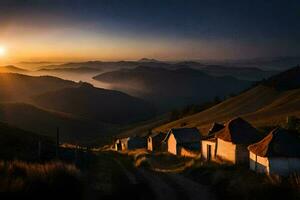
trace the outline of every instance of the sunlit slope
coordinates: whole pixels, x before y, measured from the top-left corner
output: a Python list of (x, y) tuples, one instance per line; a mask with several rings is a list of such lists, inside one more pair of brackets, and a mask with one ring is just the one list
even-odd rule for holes
[(190, 127), (195, 126), (202, 130), (205, 133), (212, 122), (225, 122), (231, 118), (239, 116), (243, 117), (249, 121), (254, 125), (258, 127), (261, 126), (273, 126), (278, 125), (286, 121), (287, 116), (293, 115), (300, 116), (300, 67), (297, 66), (292, 68), (263, 81), (257, 86), (237, 96), (219, 104), (207, 110), (185, 118), (166, 124), (155, 129), (157, 131), (166, 131), (173, 127), (187, 126)]
[(10, 101), (14, 102), (27, 101), (29, 100), (31, 96), (46, 92), (53, 91), (67, 87), (72, 87), (77, 86), (75, 82), (64, 80), (54, 77), (46, 76), (36, 77), (18, 74), (10, 73), (0, 73), (0, 90), (1, 88), (0, 97), (0, 102), (6, 102)]
[(244, 116), (249, 120), (252, 121), (258, 126), (275, 125), (283, 123), (286, 119), (287, 116), (291, 116), (292, 115), (296, 116), (300, 116), (300, 89), (294, 89), (296, 90), (291, 90), (283, 93), (271, 103), (259, 110), (254, 113), (250, 113)]
[(61, 138), (63, 141), (72, 142), (77, 142), (82, 143), (91, 141), (101, 137), (109, 131), (106, 125), (101, 123), (90, 122), (84, 119), (60, 112), (48, 110), (34, 106), (29, 104), (21, 103), (0, 103), (0, 121), (17, 127), (26, 130), (34, 132), (41, 135), (56, 136), (56, 128), (59, 127), (60, 128)]
[(263, 86), (259, 86), (252, 89), (238, 96), (229, 99), (209, 109), (191, 116), (169, 123), (159, 127), (154, 130), (159, 131), (166, 131), (174, 127), (179, 127), (183, 126), (192, 127), (197, 127), (201, 129), (205, 132), (209, 125), (214, 122), (223, 122), (233, 117), (245, 115), (256, 111), (261, 109), (270, 104), (276, 99), (281, 97), (281, 93), (275, 90), (275, 89)]
[(295, 115), (299, 114), (300, 108), (300, 89), (280, 92), (271, 87), (260, 85), (238, 96), (229, 99), (209, 109), (191, 116), (166, 124), (155, 129), (157, 131), (166, 131), (171, 128), (184, 126), (191, 127), (198, 127), (205, 133), (212, 122), (224, 122), (234, 117), (239, 116), (245, 117), (248, 120), (255, 125), (259, 126), (272, 125), (280, 123), (284, 121), (288, 115), (295, 114)]

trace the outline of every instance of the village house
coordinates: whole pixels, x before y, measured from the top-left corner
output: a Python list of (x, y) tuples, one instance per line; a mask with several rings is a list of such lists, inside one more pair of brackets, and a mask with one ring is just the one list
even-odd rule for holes
[(118, 138), (120, 139), (116, 139), (114, 143), (115, 149), (117, 151), (122, 151), (127, 149), (127, 143), (129, 138)]
[(271, 174), (284, 175), (282, 176), (288, 175), (294, 172), (300, 172), (300, 140), (298, 136), (284, 129), (277, 128), (270, 133), (264, 138), (260, 141), (256, 143), (249, 146), (250, 168), (251, 170), (262, 173)]
[(163, 140), (165, 139), (166, 135), (165, 133), (160, 132), (158, 133), (153, 133), (148, 136), (147, 145), (147, 149), (150, 151), (163, 151)]
[(115, 142), (115, 150), (119, 151), (132, 150), (136, 149), (147, 148), (147, 138), (143, 137), (133, 136), (135, 137), (129, 137), (117, 139)]
[(200, 154), (201, 148), (201, 137), (200, 133), (197, 128), (172, 128), (168, 133), (164, 141), (167, 147), (167, 151), (172, 154), (181, 156), (190, 157), (195, 157)]
[(216, 123), (213, 123), (213, 124), (208, 132), (207, 136), (206, 137), (202, 139), (201, 144), (201, 151), (202, 159), (207, 160), (205, 161), (210, 161), (215, 160), (216, 150), (216, 142), (215, 133), (223, 129), (224, 127), (224, 125)]
[(207, 135), (209, 136), (210, 135), (214, 134), (219, 131), (222, 130), (225, 126), (222, 124), (221, 124), (214, 122), (209, 130)]
[(251, 144), (256, 143), (259, 139), (259, 135), (257, 130), (251, 125), (246, 121), (238, 117), (226, 123), (225, 127), (221, 130), (216, 133), (216, 159), (220, 161), (228, 162), (234, 164), (249, 162), (249, 153), (247, 147)]

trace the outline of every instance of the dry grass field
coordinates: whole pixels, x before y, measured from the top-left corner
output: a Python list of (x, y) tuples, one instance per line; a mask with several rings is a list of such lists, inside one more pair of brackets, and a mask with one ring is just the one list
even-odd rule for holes
[(280, 92), (270, 87), (260, 85), (239, 95), (240, 96), (233, 97), (205, 111), (165, 124), (154, 129), (156, 131), (161, 131), (165, 132), (174, 127), (198, 127), (205, 135), (213, 122), (219, 122), (223, 123), (235, 117), (240, 116), (244, 118), (257, 127), (268, 126), (274, 126), (284, 124), (288, 115), (300, 116), (300, 89), (291, 90)]

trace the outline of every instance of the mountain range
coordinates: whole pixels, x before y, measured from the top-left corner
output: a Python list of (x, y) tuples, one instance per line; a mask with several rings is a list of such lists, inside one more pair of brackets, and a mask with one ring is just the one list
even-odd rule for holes
[(300, 86), (299, 82), (300, 72), (300, 67), (295, 67), (288, 70), (259, 83), (255, 86), (237, 96), (231, 98), (207, 110), (163, 125), (155, 128), (155, 131), (165, 131), (175, 127), (198, 127), (204, 133), (206, 133), (213, 122), (223, 123), (228, 120), (234, 117), (240, 116), (253, 123), (256, 127), (273, 126), (284, 124), (288, 116), (300, 116)]
[(214, 65), (210, 65), (199, 69), (202, 71), (210, 75), (219, 77), (222, 76), (232, 76), (238, 79), (244, 80), (257, 81), (268, 78), (280, 72), (276, 71), (271, 71), (263, 70), (259, 68), (255, 67), (234, 67), (230, 66)]
[(119, 90), (146, 100), (153, 103), (163, 109), (168, 109), (183, 106), (188, 104), (199, 103), (211, 100), (216, 97), (223, 97), (233, 93), (237, 93), (249, 87), (251, 83), (250, 81), (239, 80), (235, 78), (228, 76), (217, 77), (209, 75), (199, 70), (188, 68), (181, 68), (172, 70), (164, 68), (156, 68), (145, 66), (140, 66), (133, 69), (125, 69), (104, 73), (94, 77), (94, 79), (108, 84), (114, 89)]
[(227, 63), (217, 65), (213, 64), (197, 62), (193, 61), (167, 62), (147, 58), (143, 58), (137, 61), (125, 61), (111, 62), (93, 61), (77, 63), (68, 63), (57, 65), (42, 66), (37, 72), (42, 72), (51, 74), (54, 73), (93, 73), (98, 72), (98, 75), (101, 71), (102, 73), (124, 69), (132, 69), (140, 66), (144, 66), (156, 68), (176, 69), (185, 68), (191, 68), (195, 69), (200, 70), (210, 75), (215, 76), (232, 76), (238, 79), (245, 80), (257, 81), (275, 74), (279, 72), (275, 70), (263, 70), (263, 69), (251, 66), (249, 67), (245, 66), (231, 65)]
[(64, 133), (62, 137), (66, 140), (90, 140), (101, 137), (104, 134), (109, 135), (113, 129), (118, 128), (123, 125), (152, 117), (155, 113), (153, 106), (143, 100), (128, 95), (121, 92), (96, 88), (87, 83), (78, 83), (53, 77), (46, 76), (36, 77), (18, 74), (8, 73), (0, 73), (0, 88), (2, 89), (0, 95), (0, 121), (34, 132), (45, 135), (55, 135), (55, 131), (56, 127), (60, 127)]
[(44, 68), (37, 71), (38, 72), (52, 73), (55, 72), (60, 73), (58, 72), (65, 73), (88, 73), (86, 74), (91, 73), (100, 73), (101, 71), (101, 69), (89, 67), (72, 67), (68, 68), (60, 67), (58, 68), (48, 68), (50, 69)]

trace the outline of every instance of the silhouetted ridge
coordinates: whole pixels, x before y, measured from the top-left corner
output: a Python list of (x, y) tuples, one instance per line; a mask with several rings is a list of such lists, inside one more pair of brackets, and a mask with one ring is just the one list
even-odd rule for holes
[(300, 87), (300, 67), (299, 65), (297, 66), (292, 68), (286, 71), (272, 77), (263, 82), (262, 84), (268, 86), (275, 88), (279, 90), (287, 90), (296, 89)]

